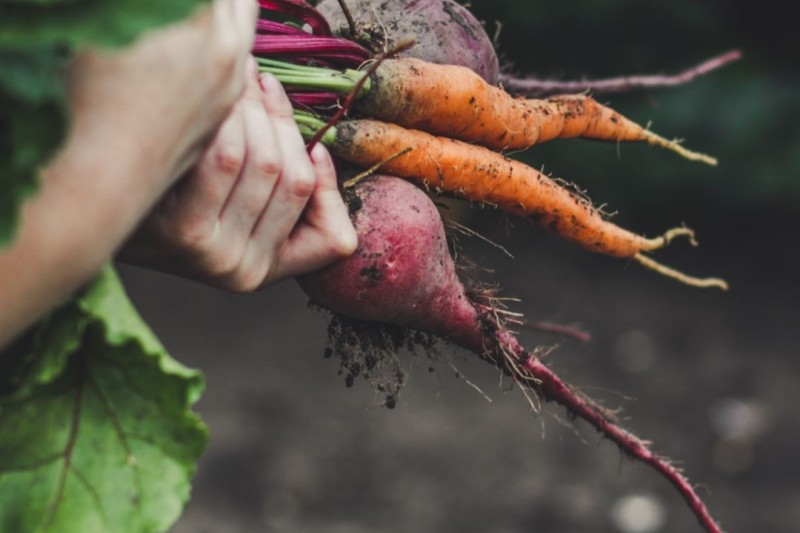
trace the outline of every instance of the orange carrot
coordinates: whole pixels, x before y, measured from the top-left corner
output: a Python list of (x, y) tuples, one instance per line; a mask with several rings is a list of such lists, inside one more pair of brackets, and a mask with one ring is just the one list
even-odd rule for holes
[(406, 58), (384, 61), (374, 73), (370, 91), (358, 100), (357, 107), (366, 115), (407, 127), (474, 143), (498, 150), (527, 148), (535, 144), (558, 138), (581, 137), (606, 141), (640, 141), (672, 150), (689, 159), (716, 165), (716, 159), (684, 149), (678, 142), (668, 140), (635, 123), (586, 95), (567, 95), (542, 100), (514, 98), (500, 88), (489, 85), (479, 76), (465, 67), (449, 65), (436, 65), (415, 59)]
[[(723, 280), (692, 278), (657, 263), (642, 254), (664, 247), (677, 237), (688, 237), (694, 245), (694, 233), (686, 227), (675, 228), (656, 238), (647, 238), (628, 231), (604, 219), (586, 198), (561, 186), (538, 170), (484, 147), (403, 127), (398, 125), (369, 119), (348, 120), (331, 127), (308, 113), (296, 112), (294, 117), (304, 136), (318, 138), (338, 157), (361, 167), (376, 170), (413, 181), (429, 189), (448, 192), (472, 201), (495, 206), (509, 213), (523, 216), (588, 250), (612, 256), (632, 258), (649, 268), (693, 286), (727, 288)], [(321, 136), (320, 129), (330, 128)]]
[(350, 120), (336, 125), (334, 142), (323, 140), (338, 157), (364, 167), (371, 167), (382, 162), (381, 171), (418, 182), (429, 188), (449, 192), (470, 200), (493, 205), (512, 214), (528, 216), (537, 223), (591, 251), (619, 257), (632, 257), (642, 252), (661, 248), (678, 235), (691, 235), (690, 230), (681, 228), (657, 238), (649, 239), (627, 231), (604, 219), (588, 200), (562, 187), (538, 170), (486, 148), (401, 127), (393, 124), (372, 120)]

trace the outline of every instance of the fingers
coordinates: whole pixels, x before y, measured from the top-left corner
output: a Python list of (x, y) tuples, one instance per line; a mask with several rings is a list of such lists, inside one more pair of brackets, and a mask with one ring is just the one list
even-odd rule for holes
[(171, 196), (173, 205), (169, 206), (167, 212), (174, 223), (173, 236), (182, 247), (199, 252), (206, 247), (222, 229), (220, 219), (226, 204), (234, 189), (244, 165), (246, 154), (246, 147), (243, 111), (237, 106), (221, 126), (214, 140), (201, 158), (193, 171), (180, 181)]
[(337, 256), (350, 254), (355, 250), (357, 243), (356, 233), (351, 221), (347, 207), (344, 202), (338, 187), (336, 172), (331, 156), (323, 145), (319, 144), (312, 150), (311, 157), (318, 180), (316, 189), (307, 207), (304, 217), (305, 222), (317, 231), (326, 235), (325, 239), (329, 242), (328, 251)]
[(280, 148), (279, 134), (273, 120), (266, 113), (255, 70), (249, 80), (244, 95), (237, 105), (237, 109), (243, 117), (245, 158), (242, 170), (221, 215), (221, 222), (224, 234), (249, 239), (254, 232), (265, 208), (269, 201), (284, 166), (285, 157)]
[(311, 157), (317, 179), (316, 187), (308, 203), (301, 221), (281, 248), (275, 269), (270, 275), (269, 283), (288, 277), (300, 275), (317, 270), (340, 258), (348, 256), (355, 251), (357, 244), (357, 236), (349, 216), (348, 210), (338, 189), (335, 167), (327, 150), (322, 145), (318, 145), (312, 150)]
[(352, 252), (356, 245), (356, 236), (337, 187), (336, 172), (327, 150), (319, 144), (309, 156), (294, 120), (292, 107), (280, 83), (270, 75), (261, 79), (261, 88), (256, 80), (257, 67), (251, 63), (252, 75), (243, 95), (218, 131), (213, 142), (191, 174), (176, 186), (151, 218), (162, 238), (155, 242), (154, 257), (163, 256), (169, 270), (218, 287), (238, 292), (249, 292), (279, 279), (317, 269), (337, 258)]
[(316, 182), (315, 173), (306, 151), (304, 142), (293, 119), (293, 109), (280, 83), (273, 76), (265, 75), (260, 78), (264, 94), (264, 103), (277, 136), (277, 141), (284, 165), (272, 195), (253, 234), (253, 257), (273, 255), (276, 248), (288, 238), (301, 215), (315, 187)]

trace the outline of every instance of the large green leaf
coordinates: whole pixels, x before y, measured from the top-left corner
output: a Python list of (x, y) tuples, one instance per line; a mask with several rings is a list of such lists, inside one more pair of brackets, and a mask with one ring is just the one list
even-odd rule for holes
[(189, 496), (191, 474), (207, 440), (207, 430), (190, 408), (202, 392), (202, 375), (177, 363), (166, 352), (132, 307), (115, 273), (109, 268), (80, 298), (60, 309), (0, 357), (13, 377), (6, 379), (4, 395), (0, 397), (0, 531), (54, 533), (146, 533), (166, 531), (177, 518)]

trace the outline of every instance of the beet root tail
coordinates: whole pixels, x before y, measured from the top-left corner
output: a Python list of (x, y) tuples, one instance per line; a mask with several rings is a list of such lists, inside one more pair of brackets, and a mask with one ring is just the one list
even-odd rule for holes
[[(653, 452), (650, 448), (650, 444), (615, 423), (613, 415), (564, 382), (534, 354), (524, 348), (513, 333), (496, 322), (494, 317), (485, 314), (484, 320), (490, 326), (483, 328), (485, 333), (494, 330), (491, 340), (484, 337), (481, 344), (485, 347), (482, 357), (510, 372), (518, 383), (535, 391), (543, 400), (557, 403), (567, 409), (569, 413), (586, 421), (600, 433), (613, 442), (628, 456), (649, 466), (669, 481), (681, 495), (703, 528), (709, 533), (722, 533), (722, 529), (716, 522), (690, 482), (668, 459)], [(473, 340), (463, 346), (475, 351), (477, 341)]]

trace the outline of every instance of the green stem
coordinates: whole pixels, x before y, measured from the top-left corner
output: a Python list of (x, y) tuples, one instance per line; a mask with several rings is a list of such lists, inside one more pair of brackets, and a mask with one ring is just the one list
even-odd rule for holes
[[(300, 131), (303, 136), (306, 140), (313, 138), (315, 134), (325, 126), (326, 122), (309, 113), (302, 111), (295, 111), (294, 117)], [(337, 132), (335, 127), (331, 127), (325, 134), (320, 141), (326, 146), (332, 146), (337, 141)]]
[(299, 65), (282, 61), (260, 57), (255, 57), (258, 64), (262, 66), (290, 71), (299, 72), (321, 73), (334, 74), (339, 74), (340, 72), (336, 70), (323, 67), (316, 67), (304, 65)]
[[(291, 87), (311, 90), (328, 91), (343, 95), (349, 94), (366, 74), (356, 70), (348, 69), (343, 72), (328, 68), (304, 66), (263, 58), (257, 58), (260, 71), (272, 74), (283, 84)], [(371, 89), (371, 80), (367, 79), (358, 96), (363, 96)]]

